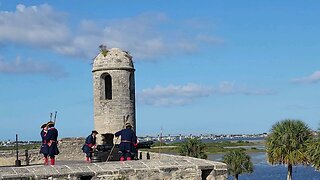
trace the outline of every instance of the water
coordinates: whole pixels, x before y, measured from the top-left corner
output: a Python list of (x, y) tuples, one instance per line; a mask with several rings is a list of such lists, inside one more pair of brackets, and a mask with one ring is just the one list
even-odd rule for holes
[[(254, 165), (254, 172), (250, 174), (245, 174), (239, 175), (239, 180), (286, 180), (287, 172), (287, 167), (282, 165), (274, 166), (269, 165), (266, 161), (266, 153), (262, 152), (258, 152), (260, 153), (250, 153), (251, 159)], [(315, 170), (313, 167), (307, 166), (293, 166), (293, 174), (292, 176), (294, 180), (320, 180), (320, 172)], [(211, 160), (217, 161), (221, 161), (223, 155), (216, 155), (210, 154), (212, 155), (208, 155), (208, 159)], [(229, 180), (233, 179), (233, 177), (229, 176), (228, 178)]]

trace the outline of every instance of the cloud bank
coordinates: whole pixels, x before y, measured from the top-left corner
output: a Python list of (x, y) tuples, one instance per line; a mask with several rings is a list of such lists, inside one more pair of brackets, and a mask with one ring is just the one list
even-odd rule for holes
[[(79, 24), (73, 27), (67, 23), (68, 18), (67, 13), (56, 11), (49, 5), (45, 4), (37, 6), (26, 6), (20, 3), (13, 12), (4, 11), (0, 11), (0, 44), (8, 44), (31, 46), (38, 48), (44, 48), (66, 56), (79, 57), (90, 60), (98, 53), (98, 45), (105, 44), (109, 47), (118, 47), (130, 52), (136, 60), (153, 60), (178, 53), (193, 53), (198, 51), (203, 44), (214, 44), (223, 42), (223, 40), (201, 32), (209, 32), (209, 28), (205, 23), (197, 22), (198, 26), (193, 26), (190, 20), (184, 20), (187, 22), (177, 21), (169, 18), (166, 14), (160, 13), (146, 13), (131, 17), (116, 19), (107, 19), (100, 21), (90, 20), (83, 20), (72, 24)], [(200, 31), (202, 27), (205, 31)]]
[(46, 63), (41, 63), (36, 61), (30, 60), (23, 60), (19, 57), (12, 61), (4, 61), (4, 60), (0, 58), (0, 73), (5, 74), (24, 74), (39, 75), (43, 75), (55, 78), (61, 78), (67, 76), (67, 73), (59, 66), (54, 64)]
[(297, 78), (291, 80), (290, 82), (294, 83), (305, 84), (309, 84), (316, 83), (320, 82), (320, 71), (315, 71), (315, 72), (308, 76)]
[(206, 86), (198, 84), (191, 83), (184, 85), (171, 85), (164, 87), (158, 85), (152, 88), (145, 89), (137, 93), (137, 98), (139, 103), (146, 105), (157, 106), (177, 106), (186, 105), (192, 103), (198, 99), (205, 97), (216, 95), (230, 95), (239, 94), (251, 96), (252, 95), (270, 95), (275, 93), (275, 91), (267, 89), (260, 89), (250, 88), (246, 86), (242, 85), (242, 86), (235, 85), (235, 83), (227, 82), (221, 82), (218, 86), (212, 87), (214, 86)]
[(62, 13), (56, 12), (48, 5), (33, 6), (27, 7), (21, 4), (16, 6), (16, 12), (0, 11), (0, 42), (5, 43), (9, 43), (21, 45), (38, 47), (45, 48), (54, 48), (64, 44), (68, 43), (70, 36), (70, 31), (64, 21), (64, 17)]

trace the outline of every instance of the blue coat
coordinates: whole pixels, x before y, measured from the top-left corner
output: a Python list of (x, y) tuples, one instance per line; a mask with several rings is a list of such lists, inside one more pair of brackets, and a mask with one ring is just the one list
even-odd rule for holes
[[(59, 151), (57, 146), (58, 130), (53, 127), (49, 128), (47, 133), (46, 136), (46, 141), (49, 147), (49, 157), (50, 156), (58, 155), (59, 153)], [(50, 142), (52, 144), (49, 146)]]
[(46, 134), (47, 134), (43, 129), (40, 133), (40, 135), (42, 139), (42, 143), (40, 149), (40, 153), (45, 154), (43, 155), (48, 155), (49, 151), (49, 148), (46, 142)]
[(82, 148), (83, 152), (87, 154), (88, 155), (92, 152), (92, 148), (95, 144), (96, 146), (96, 136), (95, 138), (92, 134), (90, 135), (86, 138), (86, 139), (85, 143)]
[(130, 153), (135, 153), (136, 151), (134, 144), (138, 143), (137, 142), (137, 138), (135, 133), (131, 128), (127, 128), (125, 129), (124, 129), (115, 133), (115, 135), (116, 137), (121, 136), (121, 142), (119, 146), (119, 151), (121, 151), (123, 153), (127, 152)]

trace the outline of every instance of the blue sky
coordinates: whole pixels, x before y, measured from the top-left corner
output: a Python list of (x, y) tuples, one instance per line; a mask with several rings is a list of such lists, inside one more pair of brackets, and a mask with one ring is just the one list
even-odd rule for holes
[(0, 139), (14, 139), (17, 132), (22, 139), (39, 139), (40, 125), (49, 120), (50, 112), (58, 111), (57, 124), (61, 137), (86, 136), (93, 129), (93, 101), (91, 63), (97, 53), (99, 44), (106, 44), (109, 48), (116, 47), (129, 51), (133, 58), (136, 71), (137, 135), (158, 135), (162, 129), (164, 134), (184, 134), (259, 133), (268, 132), (274, 123), (286, 118), (301, 119), (313, 129), (317, 129), (320, 125), (319, 97), (320, 77), (320, 20), (320, 2), (315, 0), (305, 1), (227, 1), (209, 0), (197, 1), (193, 0), (159, 1), (142, 0), (100, 1), (96, 0), (79, 2), (75, 0), (33, 1), (0, 0)]

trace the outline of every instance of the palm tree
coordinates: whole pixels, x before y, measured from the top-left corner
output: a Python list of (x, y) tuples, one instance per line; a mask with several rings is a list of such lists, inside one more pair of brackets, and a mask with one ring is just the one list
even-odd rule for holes
[(318, 138), (319, 139), (315, 139), (309, 142), (311, 143), (308, 143), (307, 152), (307, 153), (309, 157), (310, 162), (315, 169), (320, 170), (320, 139)]
[(200, 140), (196, 138), (188, 138), (180, 147), (179, 152), (180, 150), (180, 155), (194, 157), (198, 158), (205, 159), (207, 158), (207, 154), (205, 153), (206, 145)]
[(320, 171), (320, 129), (319, 127), (317, 134), (318, 132), (318, 136), (315, 136), (308, 144), (307, 149), (307, 153), (309, 157), (310, 162), (314, 168), (315, 166), (315, 168)]
[(286, 164), (288, 167), (287, 180), (292, 180), (292, 166), (299, 164), (308, 164), (308, 157), (306, 151), (307, 143), (311, 138), (312, 136), (310, 128), (301, 120), (297, 120), (285, 119), (285, 120), (278, 122), (272, 126), (271, 132), (268, 136), (266, 140), (266, 144), (267, 158), (268, 162), (272, 164), (272, 165), (277, 164)]
[(227, 164), (228, 168), (228, 174), (234, 176), (234, 180), (238, 180), (238, 178), (239, 174), (248, 173), (252, 173), (253, 171), (253, 164), (251, 161), (251, 160), (250, 156), (245, 153), (244, 150), (239, 149), (235, 149), (226, 154), (223, 158), (223, 162)]

